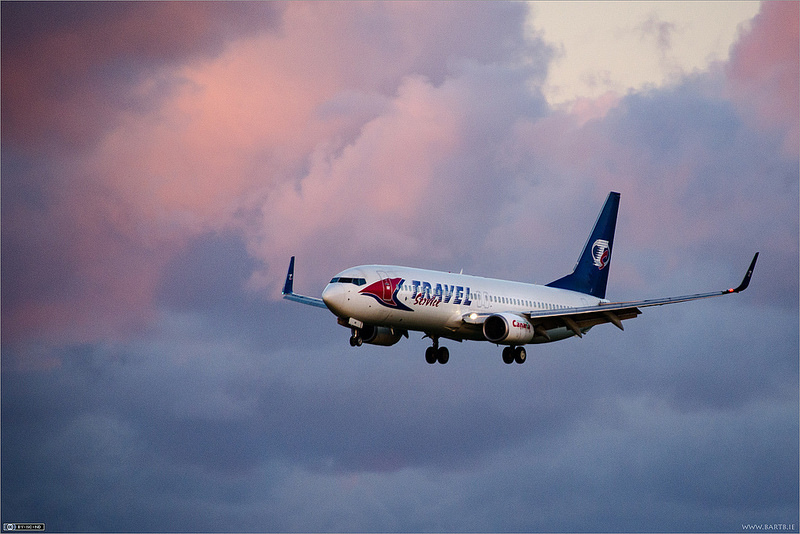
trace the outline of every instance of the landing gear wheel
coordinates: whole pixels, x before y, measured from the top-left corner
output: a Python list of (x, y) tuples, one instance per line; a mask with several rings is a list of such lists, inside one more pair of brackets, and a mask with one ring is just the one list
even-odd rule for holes
[(514, 351), (514, 361), (518, 364), (523, 364), (526, 360), (526, 351), (524, 347), (520, 346), (521, 347), (517, 347)]
[(432, 364), (436, 363), (437, 359), (437, 350), (433, 347), (428, 347), (426, 350), (425, 357), (426, 361), (428, 364)]
[(352, 347), (361, 346), (363, 342), (363, 340), (360, 336), (356, 335), (352, 335), (350, 339), (350, 346)]
[(509, 364), (513, 363), (514, 361), (514, 352), (513, 348), (509, 346), (510, 347), (505, 347), (502, 352), (502, 358), (504, 363)]
[(426, 334), (425, 337), (429, 337), (433, 340), (432, 346), (428, 347), (425, 354), (426, 362), (430, 364), (434, 364), (438, 361), (443, 364), (449, 360), (449, 351), (444, 347), (439, 348), (439, 337), (435, 335)]

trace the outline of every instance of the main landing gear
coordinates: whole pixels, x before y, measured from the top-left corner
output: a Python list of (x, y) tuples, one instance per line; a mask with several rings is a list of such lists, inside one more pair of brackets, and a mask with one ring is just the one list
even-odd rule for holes
[(512, 346), (508, 346), (503, 349), (502, 356), (504, 363), (509, 364), (515, 363), (521, 364), (526, 361), (526, 349), (522, 346), (516, 347)]
[(434, 336), (431, 336), (434, 344), (426, 349), (425, 358), (427, 363), (431, 364), (435, 364), (437, 361), (442, 364), (446, 364), (449, 360), (449, 350), (445, 347), (439, 347), (438, 342), (438, 337)]

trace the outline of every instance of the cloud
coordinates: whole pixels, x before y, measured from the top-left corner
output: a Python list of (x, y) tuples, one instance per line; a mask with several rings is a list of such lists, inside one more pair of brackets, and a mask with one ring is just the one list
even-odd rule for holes
[(162, 266), (163, 249), (145, 238), (135, 240), (135, 224), (120, 204), (86, 183), (82, 191), (75, 190), (71, 185), (54, 184), (59, 178), (46, 174), (62, 172), (55, 169), (45, 168), (45, 176), (32, 176), (30, 182), (24, 184), (25, 174), (14, 174), (21, 182), (9, 180), (9, 173), (4, 172), (3, 224), (4, 230), (2, 263), (5, 282), (3, 292), (3, 331), (5, 340), (12, 341), (29, 336), (83, 341), (105, 337), (113, 332), (136, 330), (150, 318), (151, 289), (148, 282)]
[[(289, 254), (313, 250), (340, 264), (363, 256), (366, 249), (390, 262), (416, 256), (425, 248), (431, 262), (443, 261), (475, 240), (476, 234), (462, 232), (468, 225), (479, 237), (491, 228), (493, 215), (514, 188), (494, 167), (513, 124), (522, 117), (543, 114), (543, 104), (525, 89), (526, 72), (467, 64), (459, 74), (435, 87), (426, 78), (412, 77), (405, 80), (383, 114), (364, 125), (357, 139), (339, 151), (322, 147), (313, 155), (310, 169), (298, 184), (287, 183), (270, 192), (262, 210), (264, 219), (258, 232), (258, 254), (278, 269), (268, 271), (269, 277), (283, 269)], [(487, 103), (484, 95), (493, 94), (501, 104)], [(487, 194), (477, 193), (488, 182)], [(313, 269), (305, 275), (319, 276)]]
[[(4, 509), (20, 510), (33, 490), (46, 506), (37, 510), (61, 530), (142, 530), (180, 519), (181, 529), (197, 530), (214, 517), (222, 517), (244, 530), (345, 529), (542, 530), (556, 523), (570, 531), (599, 520), (613, 531), (654, 523), (681, 531), (698, 522), (705, 531), (718, 529), (731, 520), (730, 508), (756, 515), (765, 511), (789, 516), (796, 487), (796, 359), (784, 358), (773, 343), (742, 334), (711, 361), (694, 362), (697, 356), (688, 346), (700, 331), (724, 331), (726, 324), (739, 324), (725, 311), (718, 321), (708, 321), (708, 312), (684, 324), (701, 326), (684, 333), (687, 344), (665, 344), (636, 335), (654, 318), (639, 318), (624, 335), (615, 330), (592, 332), (590, 339), (537, 348), (533, 367), (511, 368), (479, 343), (458, 345), (458, 356), (436, 375), (422, 362), (421, 341), (410, 341), (400, 354), (372, 354), (345, 347), (345, 332), (338, 332), (338, 342), (249, 350), (229, 334), (210, 337), (201, 323), (180, 331), (169, 328), (143, 346), (77, 346), (62, 352), (66, 364), (57, 373), (3, 372), (3, 422), (16, 430), (4, 438), (4, 461), (29, 466), (23, 478), (4, 468)], [(325, 339), (337, 340), (337, 325), (320, 321)], [(207, 503), (206, 513), (188, 513), (192, 506)], [(722, 403), (715, 392), (739, 399)], [(128, 503), (124, 513), (116, 511), (121, 499)]]
[[(154, 48), (129, 40), (64, 64), (68, 73), (89, 72), (90, 82), (71, 81), (63, 94), (33, 91), (32, 104), (81, 111), (69, 87), (86, 90), (86, 133), (65, 141), (72, 119), (57, 120), (52, 138), (36, 130), (37, 110), (30, 111), (31, 129), (3, 123), (2, 520), (30, 518), (62, 531), (243, 530), (449, 531), (622, 530), (725, 531), (758, 520), (797, 522), (797, 302), (798, 159), (784, 148), (790, 121), (761, 123), (733, 92), (733, 66), (694, 73), (673, 86), (605, 97), (569, 112), (549, 109), (540, 91), (553, 49), (523, 34), (526, 5), (489, 3), (289, 3), (264, 8), (147, 6), (29, 7), (28, 21), (45, 12), (40, 31), (15, 33), (35, 50), (48, 50), (74, 26), (77, 49), (87, 50), (93, 23), (101, 36), (132, 30), (159, 13), (165, 27), (193, 27), (186, 36), (154, 35)], [(526, 366), (505, 366), (493, 345), (448, 342), (452, 357), (447, 367), (424, 364), (421, 333), (393, 347), (348, 347), (347, 333), (327, 311), (278, 300), (289, 255), (297, 255), (296, 290), (316, 295), (337, 270), (363, 262), (402, 263), (545, 283), (568, 272), (609, 189), (623, 193), (609, 293), (612, 298), (643, 298), (720, 289), (739, 282), (753, 251), (762, 251), (750, 290), (740, 295), (647, 311), (621, 331), (599, 326), (583, 339), (530, 347)], [(767, 4), (740, 47), (775, 23)], [(110, 88), (142, 96), (143, 106), (116, 104)], [(747, 90), (769, 95), (771, 85), (758, 83)], [(19, 49), (3, 48), (3, 55), (20, 62)]]
[(650, 37), (654, 37), (656, 42), (657, 48), (662, 55), (666, 54), (670, 51), (672, 46), (673, 36), (677, 28), (675, 23), (661, 20), (656, 14), (652, 14), (647, 20), (640, 24), (637, 28), (641, 33), (641, 38), (643, 41)]
[[(210, 232), (236, 230), (249, 234), (248, 247), (271, 246), (259, 216), (304, 179), (309, 170), (320, 175), (320, 163), (349, 151), (363, 129), (385, 136), (363, 146), (387, 157), (395, 147), (381, 141), (415, 142), (422, 152), (416, 161), (374, 161), (367, 183), (352, 184), (351, 190), (367, 191), (383, 178), (385, 164), (423, 173), (416, 179), (432, 179), (436, 154), (410, 125), (401, 125), (397, 120), (444, 104), (437, 114), (458, 121), (446, 100), (436, 101), (437, 85), (461, 71), (475, 70), (469, 83), (485, 78), (483, 91), (499, 88), (488, 83), (489, 75), (516, 76), (515, 85), (503, 92), (519, 99), (521, 74), (508, 74), (498, 62), (508, 54), (545, 50), (539, 42), (530, 46), (520, 32), (499, 36), (524, 16), (524, 6), (475, 4), (461, 10), (441, 3), (424, 10), (403, 4), (338, 6), (295, 3), (264, 10), (204, 7), (196, 12), (186, 7), (132, 7), (125, 9), (75, 8), (75, 30), (50, 19), (53, 29), (19, 36), (44, 52), (58, 48), (60, 40), (75, 40), (75, 47), (59, 51), (60, 70), (43, 58), (33, 65), (36, 87), (67, 77), (63, 91), (36, 91), (18, 81), (28, 48), (13, 47), (3, 53), (9, 59), (8, 96), (3, 106), (14, 114), (43, 108), (43, 114), (4, 122), (4, 190), (4, 225), (13, 227), (19, 239), (4, 240), (4, 267), (19, 274), (15, 292), (5, 296), (4, 319), (9, 339), (17, 334), (65, 335), (78, 342), (150, 317), (160, 270), (192, 239)], [(165, 49), (148, 44), (137, 47), (138, 37), (114, 40), (111, 36), (130, 35), (138, 23), (155, 18), (194, 28), (179, 39), (158, 33)], [(70, 120), (46, 128), (55, 138), (28, 132), (56, 106), (77, 117), (87, 136), (58, 133), (72, 128)], [(485, 41), (461, 37), (443, 42), (437, 24), (447, 18), (464, 27), (485, 26)], [(147, 107), (107, 105), (112, 95), (143, 92)], [(22, 229), (34, 218), (40, 238), (32, 251)], [(449, 89), (451, 102), (477, 97), (470, 86)], [(281, 257), (258, 258), (283, 270), (290, 244), (276, 248)], [(7, 24), (34, 16), (22, 9), (7, 16)], [(36, 150), (41, 151), (36, 173), (26, 165)], [(540, 76), (544, 68), (537, 63), (523, 74)], [(381, 186), (386, 200), (397, 192), (389, 183)], [(170, 91), (150, 94), (167, 77)], [(103, 83), (83, 86), (85, 73)], [(126, 65), (124, 77), (107, 65)], [(109, 38), (111, 45), (98, 50), (94, 43)], [(240, 27), (233, 23), (240, 17), (255, 19)], [(8, 161), (19, 161), (19, 173), (8, 165)], [(92, 102), (74, 102), (74, 93)], [(385, 130), (400, 125), (406, 132)], [(397, 242), (396, 233), (383, 238)], [(407, 37), (412, 25), (415, 39)], [(518, 56), (506, 63), (519, 64)], [(80, 29), (95, 24), (91, 32)]]
[(3, 59), (2, 106), (4, 113), (2, 132), (4, 140), (29, 150), (39, 149), (43, 146), (65, 146), (73, 149), (90, 147), (115, 125), (120, 112), (150, 113), (169, 95), (175, 80), (164, 70), (190, 59), (216, 55), (223, 49), (227, 40), (260, 30), (275, 28), (280, 20), (279, 4), (215, 5), (123, 3), (119, 4), (68, 4), (45, 5), (32, 3), (6, 6), (3, 12)]
[[(781, 286), (766, 290), (765, 299), (794, 307), (796, 261), (797, 161), (782, 155), (782, 139), (754, 131), (731, 103), (708, 91), (711, 77), (691, 78), (678, 87), (633, 94), (623, 98), (604, 118), (584, 122), (583, 117), (558, 112), (542, 120), (520, 121), (514, 153), (519, 155), (522, 169), (528, 170), (532, 185), (539, 176), (546, 189), (521, 188), (522, 203), (534, 208), (555, 225), (568, 224), (566, 235), (584, 235), (591, 224), (591, 216), (608, 190), (620, 191), (623, 199), (619, 218), (617, 256), (630, 253), (630, 258), (642, 272), (627, 272), (622, 283), (632, 294), (668, 292), (679, 280), (698, 280), (698, 287), (720, 284), (704, 276), (709, 273), (707, 267), (688, 274), (687, 256), (729, 272), (726, 277), (734, 281), (742, 275), (737, 270), (747, 266), (748, 251), (766, 250), (761, 269), (780, 271)], [(560, 237), (556, 227), (533, 233), (550, 237), (547, 249), (558, 249), (561, 265), (567, 265), (580, 244), (573, 245), (573, 250), (558, 245)], [(580, 209), (589, 212), (581, 216), (570, 221), (569, 212)], [(610, 281), (612, 286), (622, 279), (614, 275)], [(669, 285), (656, 287), (651, 284), (657, 280)], [(781, 214), (765, 220), (764, 213)]]
[(743, 110), (745, 117), (751, 118), (761, 126), (776, 130), (783, 136), (785, 153), (792, 157), (797, 157), (800, 140), (797, 117), (799, 113), (800, 91), (798, 87), (800, 76), (800, 53), (795, 45), (800, 38), (798, 4), (763, 2), (761, 10), (753, 20), (749, 29), (745, 30), (731, 52), (731, 60), (726, 69), (729, 79), (732, 98)]

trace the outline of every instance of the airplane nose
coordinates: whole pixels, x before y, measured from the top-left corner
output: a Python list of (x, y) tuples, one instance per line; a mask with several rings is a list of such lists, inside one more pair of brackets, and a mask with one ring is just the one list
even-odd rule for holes
[(333, 312), (337, 313), (341, 312), (345, 299), (346, 290), (341, 284), (335, 283), (337, 284), (328, 284), (322, 293), (322, 298), (327, 307)]

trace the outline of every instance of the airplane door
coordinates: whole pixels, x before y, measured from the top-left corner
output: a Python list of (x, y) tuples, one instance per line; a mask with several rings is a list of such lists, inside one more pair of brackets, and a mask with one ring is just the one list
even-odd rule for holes
[(382, 299), (386, 302), (392, 301), (392, 291), (391, 282), (387, 273), (379, 271), (377, 273), (381, 279), (382, 283)]
[(387, 319), (392, 312), (393, 294), (392, 284), (389, 275), (385, 272), (377, 271), (377, 274), (380, 278), (381, 285), (380, 293), (380, 297), (384, 304), (374, 307), (372, 312), (375, 321), (381, 321)]
[(489, 297), (488, 292), (483, 292), (483, 297), (484, 307), (487, 309), (491, 308), (491, 301)]

